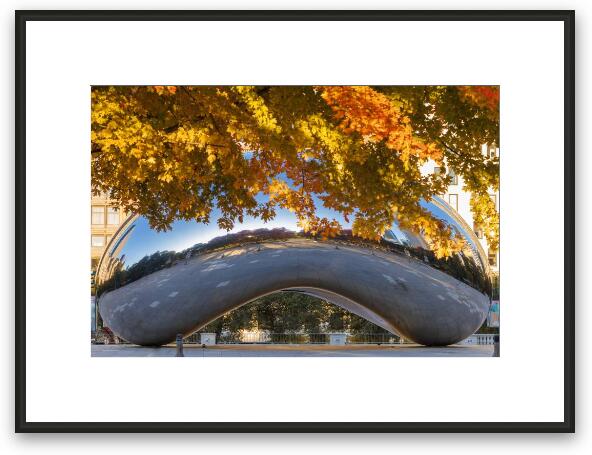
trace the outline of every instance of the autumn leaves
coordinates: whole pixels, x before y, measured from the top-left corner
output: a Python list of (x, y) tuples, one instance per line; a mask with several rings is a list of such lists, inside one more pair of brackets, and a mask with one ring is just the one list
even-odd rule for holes
[(441, 161), (442, 153), (434, 143), (426, 143), (414, 134), (410, 118), (402, 113), (402, 104), (390, 99), (385, 95), (367, 86), (330, 86), (319, 88), (322, 98), (334, 109), (335, 117), (340, 121), (339, 126), (347, 134), (356, 132), (366, 141), (377, 143), (384, 141), (384, 145), (399, 155), (403, 161), (408, 161), (410, 156)]
[[(95, 87), (92, 91), (92, 176), (94, 191), (107, 191), (130, 211), (145, 216), (155, 229), (167, 229), (176, 218), (209, 223), (212, 207), (217, 206), (223, 215), (215, 222), (228, 230), (247, 214), (268, 220), (274, 217), (276, 207), (287, 208), (296, 214), (303, 229), (329, 238), (341, 229), (337, 221), (317, 217), (316, 201), (353, 219), (354, 234), (367, 238), (378, 238), (396, 219), (403, 226), (426, 235), (438, 257), (446, 256), (461, 248), (462, 244), (445, 225), (421, 208), (419, 201), (443, 192), (448, 184), (446, 175), (423, 175), (420, 168), (429, 160), (451, 166), (473, 186), (472, 191), (482, 195), (499, 182), (497, 162), (479, 153), (481, 143), (496, 142), (498, 132), (497, 105), (500, 96), (497, 88), (475, 87), (258, 86), (195, 87), (191, 86), (154, 86), (150, 87)], [(478, 216), (485, 228), (498, 220), (486, 200), (474, 202)], [(495, 229), (484, 229), (495, 239)]]

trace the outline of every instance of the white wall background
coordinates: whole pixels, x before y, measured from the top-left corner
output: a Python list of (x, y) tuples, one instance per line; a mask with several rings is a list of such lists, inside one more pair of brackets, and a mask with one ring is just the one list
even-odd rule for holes
[[(1, 224), (3, 256), (0, 261), (0, 288), (3, 292), (0, 339), (0, 351), (3, 355), (0, 370), (0, 450), (6, 453), (42, 453), (77, 454), (82, 452), (92, 454), (141, 452), (146, 454), (181, 451), (227, 453), (356, 453), (380, 450), (446, 454), (517, 452), (527, 450), (540, 454), (579, 453), (591, 442), (590, 425), (590, 389), (584, 386), (591, 380), (590, 339), (585, 337), (586, 321), (592, 321), (592, 312), (586, 304), (587, 296), (592, 295), (592, 285), (586, 277), (590, 271), (585, 269), (586, 258), (592, 254), (592, 244), (583, 235), (591, 220), (590, 206), (587, 202), (592, 183), (588, 177), (592, 163), (589, 152), (592, 144), (583, 127), (577, 137), (577, 196), (576, 204), (578, 228), (577, 285), (576, 300), (583, 304), (577, 306), (577, 420), (577, 435), (510, 435), (506, 436), (468, 435), (164, 435), (13, 435), (14, 397), (14, 324), (14, 225), (12, 217), (14, 210), (14, 66), (14, 9), (75, 9), (82, 6), (74, 1), (48, 2), (34, 1), (6, 2), (2, 4), (2, 47), (0, 100), (2, 159), (0, 183), (3, 197), (0, 208), (6, 222)], [(592, 92), (585, 82), (592, 79), (590, 57), (592, 9), (585, 1), (556, 2), (542, 1), (523, 1), (518, 4), (506, 0), (497, 2), (482, 2), (481, 8), (577, 9), (577, 95), (578, 125), (587, 125), (591, 120)], [(355, 2), (345, 0), (319, 3), (306, 0), (298, 2), (283, 2), (283, 8), (337, 8), (360, 9), (379, 8), (435, 9), (445, 6), (451, 9), (475, 8), (475, 2), (463, 1), (447, 2), (443, 5), (436, 1), (381, 2), (377, 1)], [(118, 2), (108, 0), (92, 4), (103, 9), (114, 8), (146, 9), (202, 7), (236, 9), (243, 7), (243, 2), (159, 2), (150, 0)], [(262, 9), (277, 7), (274, 2), (250, 1), (248, 7)], [(544, 228), (544, 219), (537, 225)], [(539, 192), (544, 196), (545, 188)]]

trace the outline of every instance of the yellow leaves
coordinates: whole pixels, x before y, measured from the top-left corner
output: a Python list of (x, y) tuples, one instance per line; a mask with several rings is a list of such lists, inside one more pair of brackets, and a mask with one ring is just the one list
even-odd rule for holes
[(470, 204), (473, 215), (474, 222), (480, 227), (488, 242), (489, 251), (495, 252), (499, 249), (499, 214), (496, 209), (495, 204), (491, 196), (486, 192), (482, 192), (474, 191), (471, 196)]
[(165, 172), (165, 173), (159, 176), (158, 179), (162, 181), (167, 183), (172, 182), (174, 178), (172, 174), (168, 172)]
[(268, 192), (271, 197), (286, 197), (284, 196), (291, 191), (288, 185), (285, 181), (274, 178), (271, 183), (268, 187)]
[(313, 115), (310, 115), (305, 119), (298, 121), (295, 126), (310, 141), (318, 140), (330, 152), (337, 153), (347, 147), (349, 141), (338, 132), (327, 120), (317, 113)]
[(298, 218), (298, 224), (303, 230), (305, 232), (315, 236), (319, 235), (323, 241), (335, 237), (340, 234), (342, 228), (338, 221), (334, 220), (330, 220), (325, 217), (321, 218), (314, 216), (302, 218)]
[(236, 91), (247, 105), (249, 109), (256, 121), (259, 127), (277, 133), (281, 133), (281, 128), (277, 125), (277, 121), (270, 112), (263, 99), (256, 94), (254, 87), (246, 86), (236, 86), (232, 89)]
[[(383, 88), (357, 87), (304, 87), (246, 86), (224, 87), (151, 86), (147, 87), (95, 87), (91, 93), (92, 176), (94, 189), (113, 189), (119, 203), (144, 216), (155, 226), (166, 230), (175, 219), (208, 220), (214, 206), (221, 211), (221, 226), (227, 228), (246, 214), (271, 221), (278, 206), (295, 213), (303, 229), (327, 239), (342, 229), (336, 221), (318, 217), (315, 201), (321, 200), (324, 206), (354, 217), (354, 234), (367, 238), (378, 238), (398, 217), (414, 232), (424, 232), (436, 254), (448, 254), (458, 248), (453, 235), (417, 208), (418, 201), (439, 193), (444, 183), (442, 178), (421, 176), (420, 165), (427, 159), (443, 161), (443, 152), (418, 125), (405, 96), (420, 97), (425, 89), (404, 88), (397, 100)], [(471, 166), (476, 172), (459, 171), (474, 191), (496, 184), (498, 162), (489, 161), (483, 167)], [(474, 209), (482, 219), (486, 234), (495, 246), (497, 214), (480, 199)], [(480, 155), (466, 154), (454, 159), (482, 159)], [(260, 195), (266, 195), (270, 200), (261, 203)], [(446, 110), (453, 103), (446, 99)]]
[(304, 217), (310, 211), (311, 205), (311, 199), (302, 193), (292, 189), (285, 181), (275, 178), (273, 178), (267, 189), (267, 193), (269, 196), (271, 201), (276, 203), (281, 207), (285, 208)]
[(215, 154), (210, 152), (207, 155), (207, 161), (209, 164), (213, 164), (216, 160), (217, 158)]
[[(134, 147), (130, 150), (129, 154), (135, 158), (140, 159), (144, 156), (144, 152), (141, 148)], [(148, 159), (145, 161), (150, 164), (155, 164), (155, 158), (152, 157)]]
[(465, 244), (463, 240), (459, 237), (455, 237), (446, 241), (440, 241), (432, 242), (431, 248), (437, 258), (439, 259), (448, 257), (463, 250)]
[(352, 228), (353, 235), (360, 237), (364, 239), (374, 240), (378, 240), (382, 234), (388, 229), (384, 226), (380, 226), (366, 222), (365, 220), (361, 220), (360, 218), (355, 218), (353, 225), (353, 230)]
[(464, 240), (445, 223), (442, 221), (433, 217), (430, 213), (419, 205), (405, 207), (405, 210), (398, 211), (396, 215), (401, 228), (407, 229), (421, 234), (426, 242), (437, 258), (444, 258), (461, 251), (465, 246)]

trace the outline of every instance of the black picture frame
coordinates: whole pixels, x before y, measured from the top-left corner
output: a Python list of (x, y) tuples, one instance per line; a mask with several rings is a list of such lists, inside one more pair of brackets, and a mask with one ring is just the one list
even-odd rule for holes
[[(575, 150), (574, 146), (575, 130), (575, 11), (303, 11), (53, 11), (15, 11), (16, 25), (15, 79), (16, 195), (15, 231), (16, 235), (15, 274), (16, 299), (15, 304), (15, 432), (49, 432), (53, 433), (76, 432), (111, 432), (115, 433), (132, 432), (162, 433), (167, 432), (375, 432), (439, 432), (443, 433), (460, 432), (575, 432), (575, 304), (574, 300), (575, 286), (574, 260), (575, 236), (574, 220), (575, 204)], [(564, 25), (564, 259), (564, 421), (557, 422), (255, 422), (28, 422), (26, 416), (26, 270), (25, 266), (26, 240), (26, 135), (26, 84), (25, 80), (26, 48), (26, 24), (31, 21), (125, 21), (135, 21), (367, 21), (561, 21)]]

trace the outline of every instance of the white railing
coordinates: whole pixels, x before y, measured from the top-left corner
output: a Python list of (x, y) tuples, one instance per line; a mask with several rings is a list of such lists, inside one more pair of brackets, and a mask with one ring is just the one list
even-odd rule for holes
[[(222, 334), (222, 336), (216, 339), (216, 344), (330, 344), (330, 333), (288, 333), (248, 332), (240, 334)], [(346, 344), (413, 344), (413, 342), (408, 340), (402, 339), (395, 335), (389, 334), (346, 334)], [(475, 334), (457, 344), (470, 345), (493, 345), (495, 334)], [(185, 338), (184, 342), (189, 344), (200, 343), (200, 335), (196, 333)]]
[(495, 341), (496, 334), (474, 334), (469, 337), (458, 344), (471, 345), (494, 345)]
[[(216, 344), (330, 344), (330, 333), (275, 333), (259, 332), (261, 333), (225, 334), (216, 339)], [(346, 334), (346, 344), (413, 344), (413, 342), (408, 340), (402, 339), (395, 335), (389, 334), (369, 334)], [(458, 343), (462, 345), (494, 345), (496, 334), (475, 334)], [(106, 337), (102, 336), (93, 338), (93, 344), (129, 344), (128, 342), (115, 336)], [(201, 344), (200, 332), (197, 332), (184, 338), (184, 344)]]

